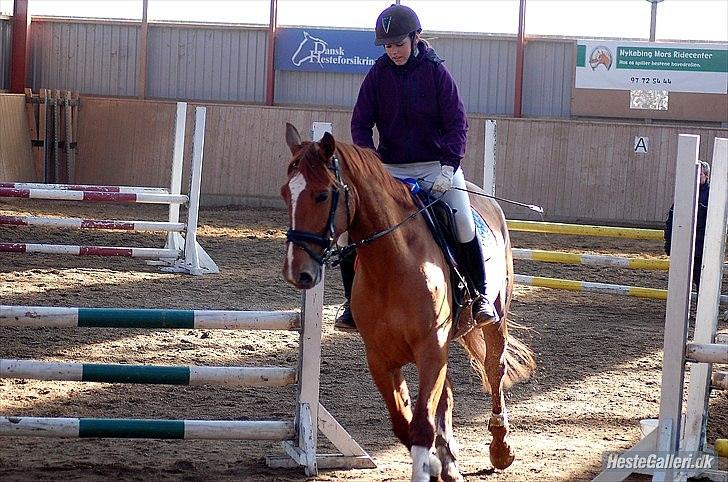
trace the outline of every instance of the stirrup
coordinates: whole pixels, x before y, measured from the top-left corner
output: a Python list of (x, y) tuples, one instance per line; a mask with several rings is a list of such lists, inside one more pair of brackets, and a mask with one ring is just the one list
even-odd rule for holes
[(483, 295), (479, 295), (473, 302), (472, 307), (472, 315), (475, 322), (476, 326), (481, 327), (485, 325), (493, 323), (497, 321), (497, 314), (494, 306)]
[(354, 332), (358, 331), (351, 311), (349, 302), (347, 301), (343, 306), (343, 311), (340, 316), (337, 317), (334, 324), (334, 328), (339, 331)]

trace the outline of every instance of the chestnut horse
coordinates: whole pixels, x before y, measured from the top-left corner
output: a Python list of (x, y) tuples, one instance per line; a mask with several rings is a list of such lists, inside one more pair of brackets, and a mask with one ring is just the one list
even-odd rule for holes
[[(413, 461), (412, 480), (420, 482), (439, 477), (446, 481), (463, 480), (456, 463), (457, 447), (452, 428), (453, 392), (447, 369), (452, 320), (450, 275), (445, 258), (420, 215), (407, 187), (389, 174), (374, 151), (335, 141), (327, 132), (320, 142), (303, 142), (294, 126), (287, 124), (286, 141), (293, 155), (287, 169), (288, 180), (280, 190), (288, 208), (290, 224), (283, 272), (287, 281), (300, 289), (310, 289), (321, 280), (323, 264), (335, 248), (335, 240), (346, 231), (351, 242), (366, 241), (357, 247), (358, 263), (351, 299), (351, 308), (364, 344), (370, 373), (387, 406), (395, 435), (410, 451)], [(479, 196), (472, 201), (489, 227), (497, 244), (502, 274), (488, 278), (488, 283), (502, 286), (501, 318), (499, 322), (471, 330), (457, 340), (463, 345), (482, 380), (484, 389), (492, 394), (492, 414), (487, 425), (493, 437), (489, 450), (491, 462), (495, 468), (507, 468), (515, 458), (507, 439), (509, 427), (503, 391), (510, 383), (529, 377), (535, 367), (531, 351), (508, 334), (506, 317), (514, 279), (510, 243), (504, 215), (495, 201)], [(419, 384), (418, 396), (413, 408), (401, 368), (408, 363), (416, 364)]]

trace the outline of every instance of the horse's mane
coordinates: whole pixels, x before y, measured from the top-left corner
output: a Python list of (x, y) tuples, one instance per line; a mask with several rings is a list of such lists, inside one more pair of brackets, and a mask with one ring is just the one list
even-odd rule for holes
[[(386, 170), (377, 154), (374, 150), (336, 141), (336, 149), (343, 175), (359, 189), (371, 188), (389, 193), (398, 205), (411, 208), (413, 202), (408, 190), (404, 184), (398, 181)], [(331, 182), (335, 181), (333, 172), (328, 168), (319, 152), (320, 146), (316, 143), (306, 141), (301, 144), (301, 148), (294, 156), (289, 166), (289, 174), (294, 170), (298, 170), (308, 179), (323, 182)]]

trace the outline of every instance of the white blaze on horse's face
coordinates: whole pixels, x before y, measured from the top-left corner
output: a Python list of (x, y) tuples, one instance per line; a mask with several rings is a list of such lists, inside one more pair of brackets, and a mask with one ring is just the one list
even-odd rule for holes
[[(290, 197), (291, 213), (290, 217), (291, 225), (291, 229), (296, 229), (296, 208), (300, 194), (305, 190), (306, 185), (306, 181), (302, 173), (298, 172), (289, 182), (288, 185), (290, 192)], [(288, 250), (285, 262), (286, 262), (286, 269), (287, 277), (290, 281), (294, 279), (292, 270), (293, 270), (292, 266), (294, 243), (288, 243)]]

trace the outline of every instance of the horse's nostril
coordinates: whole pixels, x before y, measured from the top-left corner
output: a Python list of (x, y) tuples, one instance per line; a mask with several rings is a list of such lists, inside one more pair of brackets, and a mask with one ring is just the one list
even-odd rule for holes
[(313, 282), (313, 278), (309, 273), (303, 272), (299, 274), (299, 283), (302, 285), (309, 285)]

